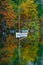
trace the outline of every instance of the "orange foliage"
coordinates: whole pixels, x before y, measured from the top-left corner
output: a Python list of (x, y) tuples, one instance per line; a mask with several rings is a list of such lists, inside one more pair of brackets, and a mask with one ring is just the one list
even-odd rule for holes
[(1, 62), (8, 62), (8, 59), (14, 56), (13, 55), (13, 54), (15, 50), (16, 46), (16, 44), (14, 42), (14, 36), (10, 35), (6, 38), (6, 42), (4, 44), (4, 48), (2, 48), (0, 52), (2, 53), (1, 56)]
[[(3, 19), (4, 21), (2, 22), (6, 21), (5, 22), (8, 28), (12, 28), (10, 27), (14, 26), (14, 19), (16, 18), (12, 5), (10, 5), (8, 4), (8, 0), (1, 0), (0, 3), (0, 14), (1, 14), (3, 18), (1, 18), (1, 23)], [(1, 61), (3, 62), (7, 62), (8, 58), (12, 57), (15, 49), (16, 47), (16, 45), (14, 43), (14, 37), (10, 35), (6, 38), (6, 42), (4, 43), (4, 47), (0, 49), (2, 50), (0, 52), (1, 52), (0, 56), (1, 54)]]
[(14, 26), (14, 19), (16, 18), (12, 5), (10, 5), (8, 4), (8, 0), (3, 0), (5, 1), (1, 1), (1, 7), (0, 5), (1, 10), (0, 8), (0, 13), (3, 17), (6, 22), (7, 27), (10, 28), (13, 26)]

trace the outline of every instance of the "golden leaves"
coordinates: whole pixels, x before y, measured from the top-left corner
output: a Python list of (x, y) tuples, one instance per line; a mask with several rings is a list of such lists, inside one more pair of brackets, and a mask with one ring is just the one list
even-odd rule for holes
[(26, 20), (26, 18), (33, 20), (33, 19), (36, 20), (37, 19), (37, 15), (38, 13), (36, 9), (36, 7), (34, 3), (34, 0), (27, 0), (27, 1), (22, 3), (20, 7), (21, 7), (21, 17), (22, 19), (22, 14)]
[(21, 56), (23, 60), (28, 60), (26, 61), (31, 60), (29, 61), (34, 61), (35, 57), (37, 57), (37, 53), (36, 55), (37, 49), (38, 51), (37, 45), (31, 46), (27, 45), (29, 46), (27, 46), (24, 48), (23, 48)]

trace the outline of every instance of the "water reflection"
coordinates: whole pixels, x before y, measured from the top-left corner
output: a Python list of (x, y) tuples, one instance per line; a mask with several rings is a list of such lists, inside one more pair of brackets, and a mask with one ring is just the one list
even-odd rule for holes
[[(6, 39), (7, 38), (7, 43), (11, 44), (10, 43), (14, 43), (15, 45), (17, 45), (17, 47), (18, 47), (18, 44), (19, 43), (18, 40), (16, 39), (15, 34), (17, 32), (15, 30), (11, 29), (8, 31), (8, 34), (7, 31), (6, 32), (2, 30), (2, 27), (0, 26), (0, 41), (1, 41), (1, 43), (5, 43)], [(35, 63), (30, 61), (30, 62), (28, 60), (27, 65), (43, 65), (43, 56), (39, 58), (38, 57)], [(14, 61), (11, 65), (13, 64), (16, 64), (16, 61), (19, 60), (19, 57), (18, 57), (19, 55), (16, 58)], [(15, 52), (15, 56), (16, 56), (16, 54), (20, 54), (18, 53), (18, 48), (16, 49), (17, 52)], [(28, 30), (25, 31), (23, 29), (22, 32), (28, 32)], [(12, 45), (11, 45), (12, 48)], [(1, 48), (2, 46), (0, 47)], [(10, 46), (8, 48), (9, 48)], [(18, 59), (16, 60), (16, 59)], [(12, 34), (13, 34), (13, 35)], [(8, 38), (7, 37), (8, 37)], [(14, 46), (14, 45), (13, 45)], [(10, 52), (11, 53), (11, 52)], [(19, 62), (19, 61), (18, 61)], [(15, 63), (14, 63), (15, 62)]]

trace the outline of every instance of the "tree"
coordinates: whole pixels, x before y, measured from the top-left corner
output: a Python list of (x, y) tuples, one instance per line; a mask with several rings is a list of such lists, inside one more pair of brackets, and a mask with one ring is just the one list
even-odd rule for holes
[(22, 46), (21, 58), (24, 60), (29, 61), (34, 61), (37, 56), (36, 52), (37, 52), (38, 49), (37, 44), (35, 45), (30, 44), (32, 45), (27, 45), (23, 48)]
[[(14, 20), (16, 16), (15, 15), (12, 5), (8, 4), (8, 0), (0, 0), (0, 25), (2, 23), (2, 24), (5, 23), (5, 26), (7, 27), (5, 31), (7, 30), (8, 27), (9, 29), (11, 28), (14, 27)], [(0, 63), (7, 63), (9, 58), (12, 57), (13, 51), (14, 51), (14, 49), (17, 46), (14, 44), (14, 42), (11, 42), (12, 38), (14, 37), (8, 35), (8, 37), (6, 38), (6, 40), (4, 41), (3, 45), (2, 45), (3, 47), (0, 47)], [(1, 46), (2, 43), (0, 42), (0, 46)], [(3, 34), (3, 31), (2, 31)], [(2, 28), (3, 29), (3, 27)], [(2, 25), (1, 25), (2, 26)], [(3, 25), (4, 26), (4, 25)], [(5, 29), (5, 28), (4, 28)], [(1, 29), (0, 29), (1, 30)], [(2, 38), (3, 38), (3, 37)], [(10, 45), (9, 45), (10, 44)], [(12, 52), (11, 52), (12, 51)]]
[(12, 5), (10, 5), (8, 4), (8, 0), (4, 1), (6, 0), (3, 1), (0, 1), (1, 5), (0, 6), (0, 14), (4, 16), (3, 17), (2, 20), (4, 18), (6, 24), (10, 29), (13, 25), (14, 27), (14, 21), (13, 23), (15, 16)]
[[(21, 7), (21, 20), (22, 18), (25, 19), (27, 18), (30, 19), (32, 20), (30, 21), (35, 20), (37, 19), (37, 15), (38, 13), (36, 9), (37, 6), (34, 4), (34, 0), (29, 0), (31, 1), (28, 0), (27, 1), (22, 3), (20, 7)], [(22, 16), (23, 14), (23, 18)]]
[[(37, 8), (36, 8), (37, 7), (36, 4), (34, 4), (34, 0), (27, 0), (26, 2), (23, 2), (20, 7), (21, 7), (21, 12), (20, 13), (21, 20), (19, 21), (24, 24), (25, 23), (25, 25), (20, 24), (22, 25), (22, 30), (24, 28), (25, 29), (25, 28), (28, 29), (28, 36), (24, 39), (21, 40), (21, 50), (22, 52), (21, 52), (21, 56), (24, 60), (27, 60), (27, 61), (30, 60), (30, 61), (34, 61), (36, 58), (37, 57), (38, 43), (39, 43), (39, 38), (40, 38), (40, 32), (39, 32), (39, 29), (40, 29), (40, 24), (39, 24), (39, 20), (38, 20), (38, 12), (37, 12)], [(34, 48), (35, 48), (35, 49)], [(22, 49), (23, 49), (23, 50)], [(34, 50), (33, 49), (34, 49)]]

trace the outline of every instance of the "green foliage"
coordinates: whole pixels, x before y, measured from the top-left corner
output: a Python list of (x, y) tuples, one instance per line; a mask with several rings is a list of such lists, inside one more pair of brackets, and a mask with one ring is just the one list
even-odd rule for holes
[[(13, 30), (14, 28), (17, 32), (19, 28), (19, 13), (20, 15), (20, 29), (24, 30), (28, 30), (28, 35), (27, 33), (28, 36), (27, 37), (20, 40), (20, 42), (21, 48), (20, 46), (21, 54), (21, 62), (19, 62), (19, 51), (18, 53), (19, 49), (19, 39), (16, 39), (15, 34), (13, 35), (9, 34), (9, 36), (8, 34), (5, 42), (2, 46), (2, 43), (0, 42), (1, 45), (0, 46), (1, 49), (0, 54), (1, 60), (0, 64), (3, 65), (27, 65), (27, 62), (30, 61), (34, 61), (38, 58), (36, 57), (43, 56), (43, 35), (42, 37), (43, 33), (43, 27), (42, 29), (43, 25), (43, 9), (41, 5), (37, 3), (37, 0), (33, 1), (35, 0), (2, 0), (1, 2), (0, 0), (1, 4), (0, 2), (1, 7), (0, 8), (1, 8), (0, 11), (0, 15), (2, 15), (3, 17), (0, 16), (0, 22), (2, 22), (3, 18), (6, 22), (6, 25), (8, 29), (7, 32), (9, 32), (9, 30), (13, 28)], [(19, 5), (20, 7), (20, 14), (19, 11)]]

